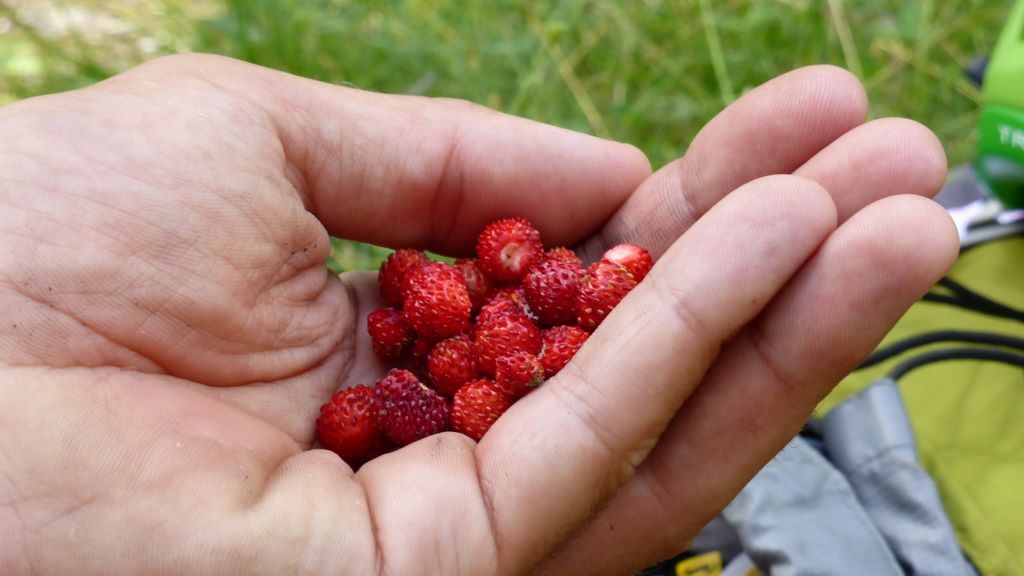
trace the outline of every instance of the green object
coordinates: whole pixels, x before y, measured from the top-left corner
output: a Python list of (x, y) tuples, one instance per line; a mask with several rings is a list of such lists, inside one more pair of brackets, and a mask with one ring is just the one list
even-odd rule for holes
[(983, 90), (983, 107), (980, 120), (979, 150), (976, 160), (976, 167), (980, 180), (987, 189), (1009, 207), (1024, 208), (1024, 0), (1017, 3), (995, 49), (985, 75)]
[[(987, 362), (961, 361), (937, 364), (913, 371), (898, 383), (915, 436), (922, 464), (934, 479), (961, 546), (980, 572), (988, 576), (1024, 575), (1024, 446), (1024, 373), (1020, 369)], [(1021, 300), (1020, 286), (1024, 283), (1024, 237), (1012, 237), (979, 246), (963, 253), (949, 276), (994, 300), (1018, 307)], [(1024, 324), (933, 302), (917, 302), (883, 341), (882, 346), (918, 334), (940, 330), (966, 330), (1024, 337)], [(848, 375), (818, 407), (819, 416), (880, 377), (909, 354)], [(950, 344), (938, 344), (918, 351), (942, 348)]]

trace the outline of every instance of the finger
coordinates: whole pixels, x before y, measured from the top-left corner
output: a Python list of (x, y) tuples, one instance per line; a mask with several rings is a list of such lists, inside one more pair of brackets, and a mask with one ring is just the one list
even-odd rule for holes
[(360, 468), (357, 476), (365, 490), (374, 525), (378, 557), (382, 559), (377, 574), (442, 574), (461, 575), (522, 573), (520, 565), (513, 570), (500, 571), (496, 568), (498, 553), (479, 479), (474, 454), (475, 442), (463, 435), (449, 432), (431, 436), (407, 446), (397, 452), (378, 457)]
[(616, 243), (629, 242), (644, 246), (655, 255), (662, 254), (676, 238), (725, 195), (747, 182), (766, 175), (792, 172), (834, 140), (863, 122), (867, 113), (867, 102), (863, 87), (856, 78), (844, 70), (829, 66), (811, 66), (780, 76), (755, 89), (724, 110), (700, 131), (683, 157), (663, 168), (642, 184), (585, 250), (592, 259)]
[(327, 84), (224, 58), (199, 54), (159, 59), (130, 73), (174, 82), (178, 90), (188, 77), (199, 77), (206, 90), (211, 80), (243, 97), (260, 112), (234, 111), (237, 117), (257, 116), (268, 119), (282, 146), (282, 168), (289, 171), (309, 207), (333, 235), (382, 245), (425, 247), (447, 253), (463, 253), (470, 249), (480, 229), (501, 216), (525, 216), (536, 224), (550, 244), (573, 244), (598, 228), (651, 171), (645, 156), (634, 147), (498, 113), (467, 102), (380, 94)]
[[(602, 574), (642, 567), (631, 562), (653, 562), (675, 555), (795, 433), (832, 386), (854, 367), (872, 350), (899, 317), (950, 267), (958, 251), (957, 234), (945, 212), (935, 204), (915, 196), (897, 196), (870, 205), (839, 228), (757, 320), (730, 342), (701, 386), (690, 396), (632, 482), (622, 488), (597, 518), (544, 570), (554, 575), (570, 565), (577, 574)], [(629, 561), (613, 551), (625, 549), (635, 552)], [(658, 526), (657, 538), (652, 538), (651, 526)]]
[(758, 312), (834, 228), (835, 210), (825, 191), (810, 181), (790, 176), (776, 176), (749, 183), (715, 207), (665, 254), (646, 279), (614, 310), (565, 370), (534, 394), (518, 402), (491, 430), (477, 449), (482, 482), (493, 511), (495, 530), (503, 565), (512, 566), (540, 558), (630, 476), (649, 451), (681, 403), (701, 379), (723, 343)]
[(873, 121), (854, 128), (827, 146), (793, 173), (814, 180), (831, 192), (841, 223), (862, 208), (884, 197), (896, 194), (910, 194), (931, 197), (935, 196), (943, 185), (948, 167), (942, 145), (931, 131), (917, 122), (900, 118), (887, 118)]

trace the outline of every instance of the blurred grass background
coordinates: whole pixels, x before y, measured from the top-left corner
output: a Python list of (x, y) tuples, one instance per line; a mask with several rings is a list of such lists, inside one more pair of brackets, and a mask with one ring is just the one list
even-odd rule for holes
[[(971, 58), (991, 51), (1013, 0), (725, 0), (585, 0), (464, 2), (453, 0), (0, 0), (0, 103), (89, 84), (157, 55), (183, 51), (215, 52), (326, 81), (379, 91), (463, 98), (518, 115), (632, 143), (643, 149), (657, 167), (680, 155), (703, 124), (743, 92), (792, 68), (816, 62), (845, 66), (861, 78), (870, 96), (872, 117), (901, 115), (923, 122), (941, 137), (952, 165), (971, 159), (980, 93), (960, 72)], [(376, 267), (385, 250), (336, 240), (331, 265), (334, 270)]]

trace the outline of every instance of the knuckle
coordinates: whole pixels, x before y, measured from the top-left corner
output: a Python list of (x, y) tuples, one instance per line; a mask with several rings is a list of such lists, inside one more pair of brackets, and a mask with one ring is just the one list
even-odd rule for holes
[(614, 420), (607, 418), (603, 410), (594, 401), (602, 397), (601, 391), (586, 379), (584, 375), (574, 363), (570, 363), (559, 373), (557, 385), (551, 387), (556, 399), (579, 424), (586, 437), (586, 442), (615, 464), (611, 468), (616, 485), (626, 479), (633, 476), (647, 450), (646, 446), (641, 449), (632, 443), (611, 424)]
[(760, 328), (754, 327), (749, 334), (750, 345), (758, 361), (761, 365), (767, 381), (771, 383), (775, 389), (785, 396), (791, 396), (797, 392), (801, 386), (796, 378), (779, 363), (778, 355), (774, 352), (768, 339)]
[(135, 71), (158, 73), (165, 73), (169, 71), (193, 73), (201, 73), (206, 71), (211, 67), (233, 61), (228, 58), (208, 54), (183, 53), (164, 55), (151, 59), (136, 67)]
[(671, 317), (685, 338), (697, 340), (704, 340), (709, 335), (713, 334), (707, 321), (694, 305), (694, 298), (691, 292), (666, 280), (660, 280), (653, 285), (657, 295), (657, 301), (664, 303), (672, 313)]
[(495, 114), (495, 111), (487, 107), (465, 99), (457, 98), (438, 98), (437, 100), (450, 109), (452, 113), (459, 115), (474, 114)]

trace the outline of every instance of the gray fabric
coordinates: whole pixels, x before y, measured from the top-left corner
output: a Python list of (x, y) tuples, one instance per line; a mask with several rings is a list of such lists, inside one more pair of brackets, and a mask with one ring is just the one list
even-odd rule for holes
[(847, 481), (819, 452), (798, 436), (757, 474), (723, 512), (723, 516), (736, 530), (747, 552), (761, 570), (772, 576), (859, 576), (868, 574), (876, 576), (899, 576), (903, 574), (893, 554), (865, 511)]
[(833, 409), (820, 425), (829, 458), (845, 476), (863, 506), (889, 545), (906, 574), (936, 576), (974, 574), (974, 570), (963, 556), (933, 481), (918, 463), (915, 443), (898, 388), (891, 379), (871, 385)]
[(706, 525), (691, 543), (690, 551), (696, 553), (716, 551), (721, 554), (724, 566), (730, 562), (737, 556), (744, 552), (742, 545), (734, 528), (720, 515)]

